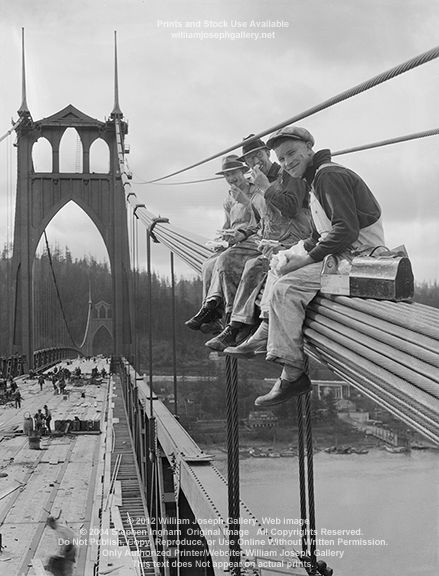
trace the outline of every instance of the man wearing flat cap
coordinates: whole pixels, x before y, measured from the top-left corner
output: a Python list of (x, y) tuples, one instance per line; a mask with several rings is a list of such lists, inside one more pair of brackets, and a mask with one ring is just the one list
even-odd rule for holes
[[(249, 169), (236, 155), (230, 155), (223, 158), (222, 163), (222, 169), (217, 174), (222, 175), (230, 186), (224, 205), (225, 221), (222, 229), (219, 233), (218, 250), (203, 265), (202, 273), (203, 281), (203, 303), (201, 308), (195, 316), (184, 323), (190, 328), (206, 332), (220, 332), (222, 327), (219, 321), (224, 312), (230, 315), (235, 295), (241, 276), (246, 261), (259, 255), (257, 232), (262, 213), (265, 209), (265, 202), (263, 196), (252, 182), (246, 179), (245, 175)], [(221, 251), (221, 242), (223, 246)]]
[[(253, 181), (265, 198), (265, 210), (263, 210), (259, 234), (261, 255), (246, 261), (235, 297), (230, 321), (219, 335), (206, 342), (206, 346), (219, 352), (238, 345), (238, 352), (242, 353), (242, 347), (246, 347), (245, 355), (248, 356), (248, 345), (253, 349), (266, 329), (264, 321), (251, 339), (239, 345), (249, 334), (258, 323), (259, 296), (264, 288), (269, 268), (270, 255), (279, 250), (288, 248), (309, 235), (311, 231), (311, 221), (308, 205), (308, 188), (305, 180), (290, 177), (287, 172), (282, 172), (279, 164), (270, 162), (269, 149), (261, 139), (252, 139), (252, 135), (243, 140), (243, 153), (242, 158), (252, 170)], [(261, 318), (265, 318), (262, 311)]]
[(304, 243), (304, 253), (296, 253), (292, 249), (284, 253), (284, 263), (278, 266), (277, 272), (279, 278), (274, 285), (270, 299), (267, 359), (283, 365), (282, 373), (269, 393), (256, 399), (255, 404), (262, 407), (276, 405), (310, 390), (311, 384), (307, 374), (307, 364), (303, 349), (303, 338), (302, 329), (307, 306), (319, 290), (323, 259), (327, 256), (343, 254), (369, 246), (379, 246), (385, 244), (379, 204), (366, 184), (355, 172), (332, 162), (329, 150), (313, 151), (314, 139), (306, 129), (294, 125), (280, 129), (269, 137), (267, 144), (274, 151), (283, 169), (293, 177), (305, 179), (311, 187), (310, 205), (315, 231)]

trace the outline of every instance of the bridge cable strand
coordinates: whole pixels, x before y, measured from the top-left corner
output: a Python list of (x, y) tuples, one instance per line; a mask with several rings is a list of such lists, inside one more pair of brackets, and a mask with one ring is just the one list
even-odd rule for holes
[(156, 436), (155, 421), (153, 405), (153, 398), (154, 394), (153, 387), (153, 338), (152, 315), (152, 280), (151, 257), (151, 239), (148, 229), (146, 234), (147, 270), (148, 297), (147, 303), (148, 319), (148, 346), (149, 382), (149, 409), (150, 413), (149, 422), (149, 455), (150, 461), (155, 467), (157, 460), (157, 453)]
[(86, 326), (84, 334), (83, 339), (79, 347), (81, 349), (83, 348), (87, 340), (89, 330), (90, 326), (92, 307), (91, 288), (90, 279), (89, 281), (89, 293), (88, 310), (87, 317)]
[(436, 135), (439, 135), (439, 128), (430, 130), (392, 138), (376, 142), (349, 148), (343, 149), (338, 151), (332, 152), (332, 156), (335, 156), (347, 154), (359, 151), (362, 151), (375, 148), (389, 145), (423, 138)]
[(43, 235), (44, 233), (45, 242), (48, 255), (48, 259), (55, 288), (58, 302), (60, 306), (61, 312), (66, 329), (69, 336), (74, 347), (78, 347), (74, 340), (67, 322), (66, 316), (59, 289), (54, 270), (53, 265), (50, 249), (48, 242), (46, 231), (44, 230)]
[(128, 177), (124, 159), (123, 145), (121, 127), (119, 118), (115, 118), (115, 127), (119, 166), (120, 175), (126, 196), (127, 203), (132, 207), (138, 208), (136, 214), (147, 229), (154, 223), (154, 234), (159, 241), (166, 246), (197, 272), (200, 273), (205, 259), (212, 254), (212, 251), (206, 248), (204, 244), (207, 239), (192, 234), (189, 238), (185, 232), (169, 224), (164, 225), (164, 222), (158, 223), (155, 215), (148, 211), (144, 205), (138, 203), (136, 194), (131, 189), (131, 183)]
[(239, 562), (241, 554), (239, 541), (240, 519), (240, 497), (239, 474), (239, 428), (238, 405), (238, 396), (237, 392), (238, 386), (237, 359), (226, 356), (225, 362), (226, 376), (226, 396), (227, 418), (227, 441), (228, 455), (227, 459), (228, 469), (228, 491), (229, 523), (228, 527), (229, 537), (229, 555), (232, 568), (231, 573), (235, 576), (240, 576)]
[(307, 466), (308, 501), (309, 524), (310, 534), (310, 548), (311, 566), (314, 568), (316, 564), (316, 531), (315, 510), (314, 487), (313, 462), (313, 449), (312, 432), (311, 409), (311, 392), (307, 392), (304, 397), (305, 419)]
[[(313, 107), (253, 136), (246, 141), (250, 143), (286, 126), (294, 123), (317, 113), (336, 104), (368, 90), (393, 78), (439, 57), (439, 46), (438, 46), (388, 70), (381, 73), (355, 86), (336, 95)], [(219, 152), (186, 167), (161, 177), (147, 181), (147, 183), (155, 183), (187, 171), (233, 151), (242, 146), (242, 141)]]
[(23, 117), (20, 117), (7, 132), (0, 136), (0, 142), (1, 142), (9, 136), (21, 123), (23, 119)]
[(175, 291), (176, 285), (175, 280), (174, 259), (174, 255), (172, 251), (170, 251), (170, 268), (171, 290), (171, 305), (172, 327), (172, 352), (173, 374), (174, 407), (174, 415), (178, 417), (178, 397), (177, 374), (177, 362), (176, 339), (177, 328), (176, 323), (176, 298)]
[[(332, 157), (385, 146), (423, 138), (436, 135), (439, 135), (439, 128), (429, 130), (392, 138), (372, 143), (357, 146), (336, 151), (331, 153)], [(222, 180), (222, 177), (214, 177), (212, 178), (207, 178), (189, 181), (171, 182), (156, 182), (150, 183), (146, 181), (139, 181), (133, 183), (139, 185), (164, 186), (181, 185), (202, 183), (210, 181)]]
[(87, 338), (88, 333), (90, 324), (91, 312), (92, 305), (90, 287), (89, 290), (89, 296), (88, 311), (86, 328), (82, 342), (80, 346), (78, 346), (74, 339), (69, 327), (66, 316), (64, 307), (62, 301), (61, 296), (56, 277), (47, 236), (45, 229), (43, 233), (44, 235), (45, 241), (51, 273), (55, 288), (58, 302), (59, 302), (63, 320), (69, 337), (73, 345), (77, 350), (83, 347)]
[(223, 180), (223, 176), (217, 176), (219, 177), (214, 177), (195, 180), (188, 181), (174, 182), (159, 182), (139, 181), (133, 183), (139, 185), (148, 185), (161, 186), (184, 185), (189, 184), (209, 182), (210, 181)]
[(302, 527), (302, 553), (305, 557), (308, 553), (307, 507), (306, 498), (305, 464), (304, 432), (303, 421), (304, 416), (303, 411), (302, 396), (297, 397), (298, 438), (298, 457), (300, 504)]

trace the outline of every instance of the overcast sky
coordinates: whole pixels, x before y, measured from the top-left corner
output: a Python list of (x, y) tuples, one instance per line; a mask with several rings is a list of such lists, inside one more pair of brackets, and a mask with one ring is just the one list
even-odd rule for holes
[[(49, 116), (71, 103), (85, 113), (101, 120), (110, 114), (113, 104), (113, 30), (118, 30), (120, 105), (129, 124), (130, 162), (134, 183), (158, 177), (197, 161), (241, 140), (250, 133), (262, 131), (438, 44), (439, 4), (428, 0), (204, 0), (189, 1), (153, 0), (38, 0), (0, 0), (0, 62), (2, 79), (0, 117), (0, 135), (9, 128), (20, 104), (21, 26), (26, 28), (27, 102), (34, 120)], [(382, 206), (388, 246), (407, 245), (417, 280), (439, 280), (439, 231), (438, 168), (439, 136), (340, 157), (336, 160), (357, 171), (371, 187)], [(317, 148), (328, 147), (334, 150), (438, 127), (439, 60), (434, 61), (300, 122), (314, 134)], [(168, 217), (175, 225), (211, 237), (222, 222), (222, 200), (226, 190), (225, 181), (189, 186), (135, 186), (136, 195), (154, 212)], [(48, 225), (49, 240), (70, 246), (75, 256), (89, 254), (101, 259), (105, 252), (96, 230), (79, 209), (70, 205)], [(0, 244), (11, 234), (12, 197), (15, 193), (15, 167), (9, 163), (15, 151), (12, 138), (0, 144)], [(195, 39), (173, 38), (172, 33), (179, 32), (275, 33), (269, 39)], [(174, 178), (179, 181), (210, 177), (219, 169), (219, 159)], [(154, 265), (164, 272), (169, 259), (164, 250), (154, 252)], [(260, 28), (250, 24), (280, 21), (282, 27)], [(187, 21), (200, 22), (200, 27), (186, 28)], [(177, 271), (191, 273), (183, 264)]]

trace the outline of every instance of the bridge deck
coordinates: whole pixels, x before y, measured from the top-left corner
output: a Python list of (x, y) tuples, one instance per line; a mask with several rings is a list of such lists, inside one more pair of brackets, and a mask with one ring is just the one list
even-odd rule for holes
[[(0, 406), (0, 472), (8, 475), (0, 478), (0, 531), (4, 548), (0, 556), (0, 574), (11, 576), (38, 576), (45, 573), (42, 567), (50, 556), (56, 554), (58, 549), (55, 532), (44, 525), (48, 515), (60, 516), (60, 521), (70, 526), (79, 540), (75, 574), (93, 574), (93, 567), (105, 546), (107, 555), (106, 566), (121, 566), (126, 574), (137, 574), (133, 567), (133, 558), (128, 554), (120, 558), (116, 556), (117, 545), (112, 547), (113, 557), (108, 546), (90, 544), (92, 538), (99, 539), (98, 531), (108, 536), (110, 528), (110, 516), (104, 516), (102, 526), (98, 517), (110, 481), (111, 467), (106, 472), (104, 465), (107, 435), (112, 436), (112, 427), (107, 428), (104, 421), (107, 414), (109, 388), (107, 379), (99, 386), (88, 384), (79, 388), (71, 387), (67, 399), (60, 395), (54, 395), (51, 383), (47, 381), (42, 392), (36, 380), (28, 380), (21, 378), (18, 382), (24, 400), (21, 409), (16, 409), (11, 405)], [(52, 410), (52, 429), (55, 421), (71, 419), (76, 415), (82, 420), (100, 419), (102, 433), (79, 433), (62, 436), (42, 436), (39, 450), (30, 449), (28, 437), (21, 433), (26, 413), (33, 414), (45, 404)], [(104, 366), (91, 362), (81, 361), (82, 372), (91, 372), (91, 368), (96, 365), (100, 369)]]

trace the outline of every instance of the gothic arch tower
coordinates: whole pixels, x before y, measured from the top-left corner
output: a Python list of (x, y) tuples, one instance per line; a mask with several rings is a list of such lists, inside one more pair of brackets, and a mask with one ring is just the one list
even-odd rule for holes
[(113, 322), (111, 305), (107, 302), (100, 300), (93, 307), (93, 311), (86, 340), (82, 349), (83, 354), (86, 356), (91, 356), (95, 353), (94, 346), (95, 338), (101, 331), (106, 332), (112, 337), (113, 336), (112, 329)]
[[(90, 117), (71, 105), (53, 115), (34, 122), (27, 107), (26, 99), (23, 50), (23, 100), (18, 113), (22, 120), (17, 129), (17, 183), (13, 259), (13, 275), (15, 287), (15, 298), (13, 315), (12, 352), (26, 355), (28, 366), (32, 367), (34, 338), (33, 327), (32, 265), (39, 240), (49, 222), (68, 202), (72, 201), (79, 205), (95, 224), (106, 246), (111, 266), (113, 294), (113, 336), (114, 354), (129, 356), (131, 352), (131, 314), (130, 308), (131, 278), (126, 206), (124, 191), (120, 176), (114, 119), (121, 119), (122, 139), (127, 134), (127, 124), (123, 121), (118, 102), (117, 83), (117, 60), (115, 60), (115, 104), (109, 121), (103, 122)], [(60, 172), (60, 144), (63, 134), (69, 128), (76, 129), (82, 148), (82, 172)], [(49, 142), (52, 152), (52, 170), (48, 172), (34, 172), (32, 149), (39, 138), (44, 138)], [(90, 172), (90, 148), (97, 139), (103, 140), (109, 148), (109, 173)]]

